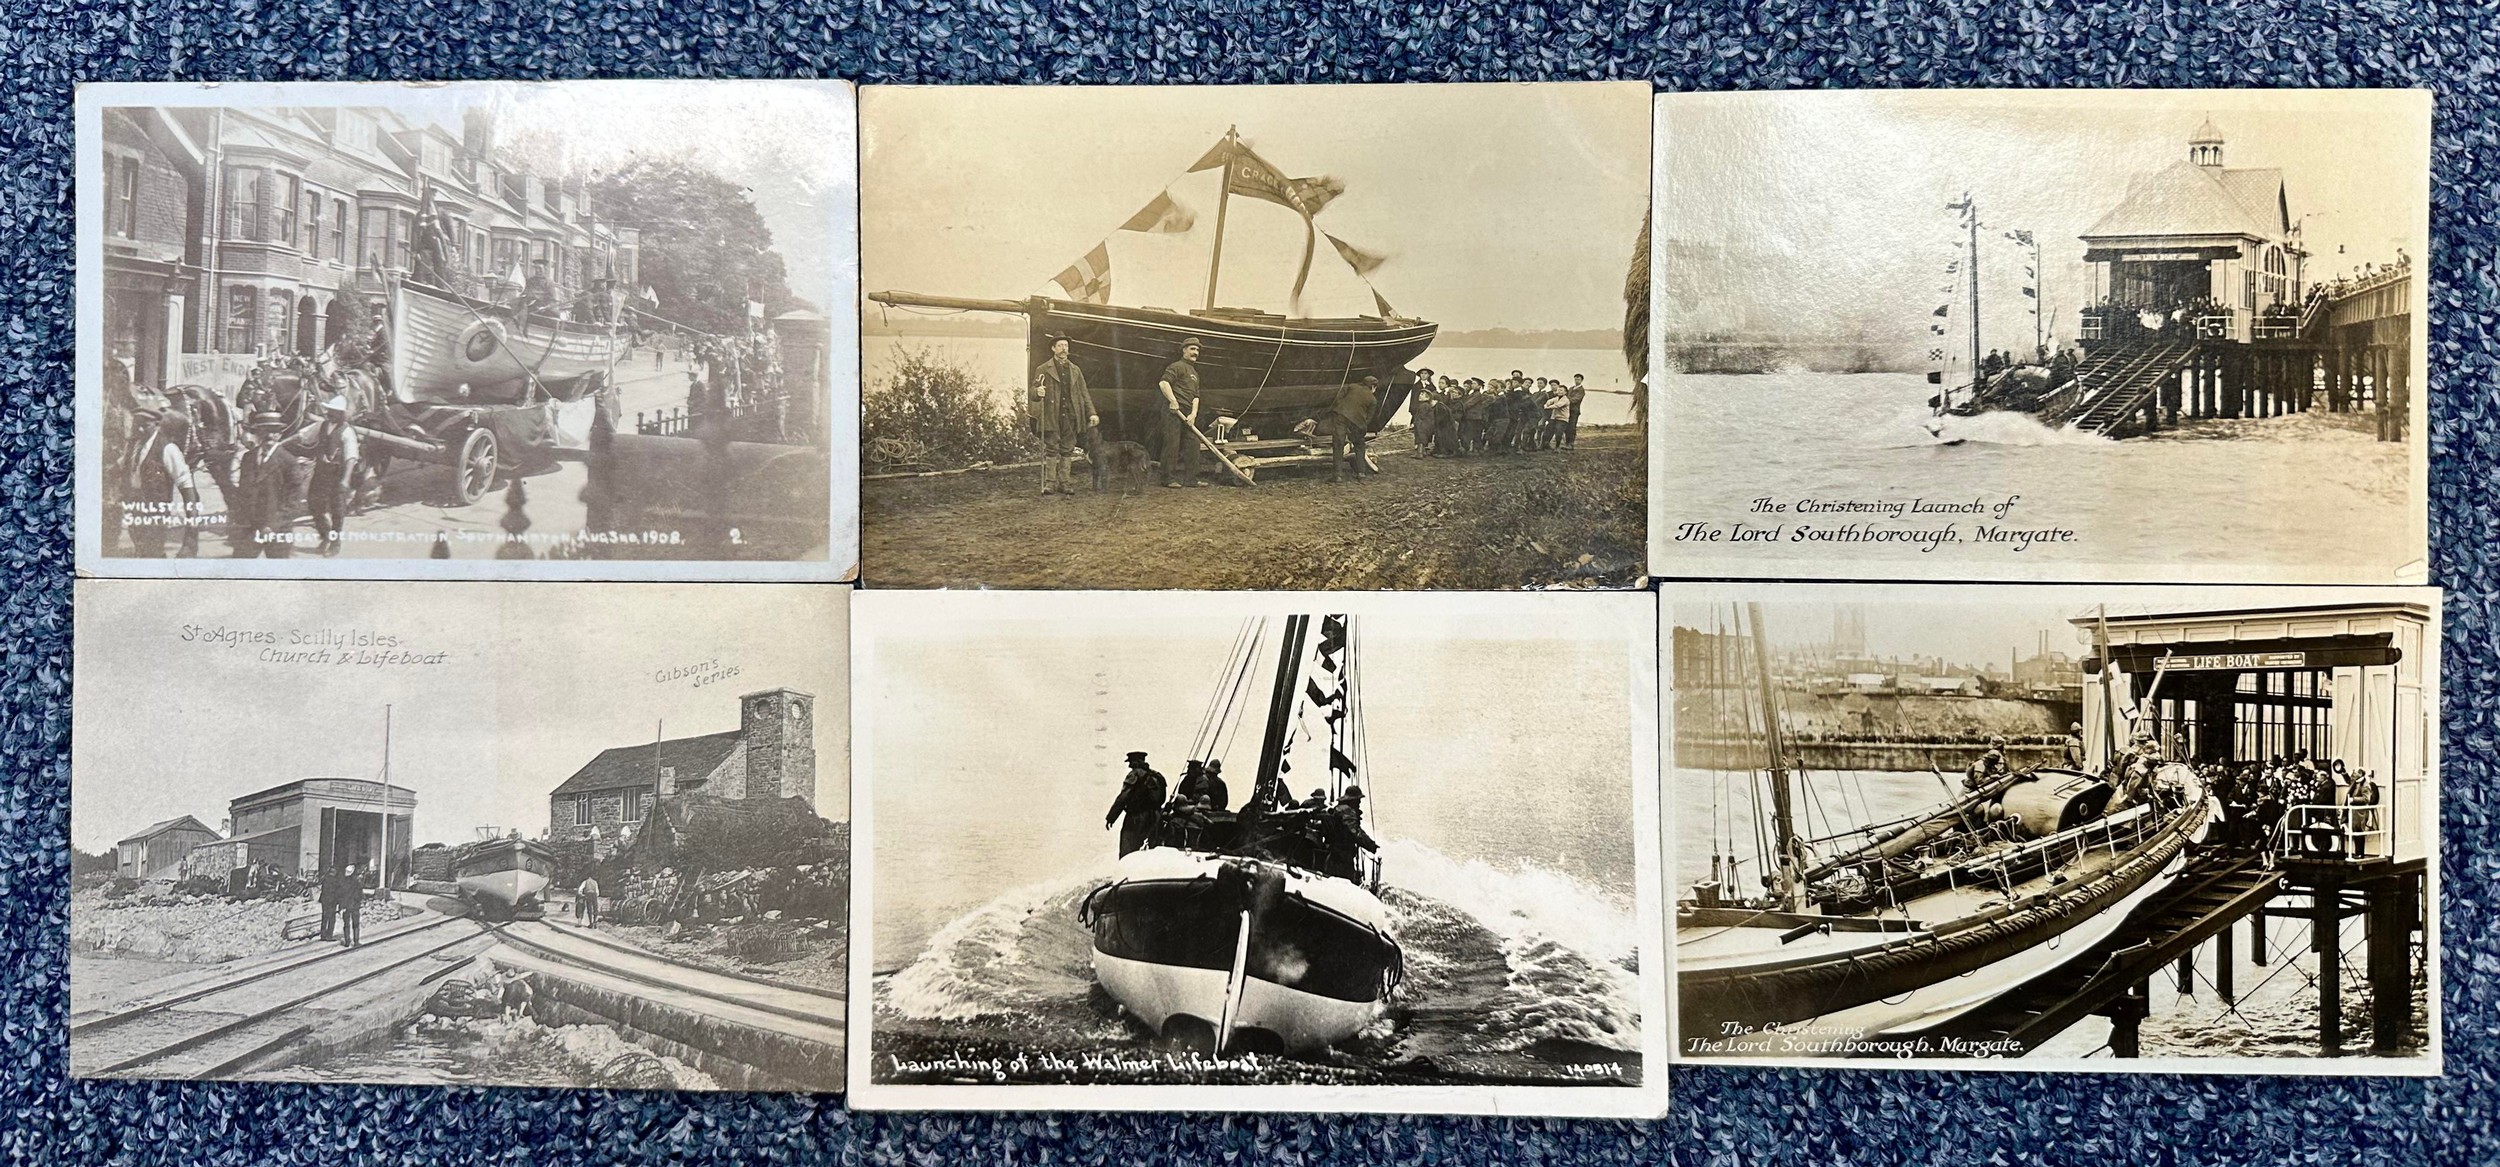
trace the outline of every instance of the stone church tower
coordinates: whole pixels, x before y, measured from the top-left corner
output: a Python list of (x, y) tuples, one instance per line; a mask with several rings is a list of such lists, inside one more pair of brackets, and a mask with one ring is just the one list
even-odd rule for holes
[(797, 797), (804, 800), (812, 810), (817, 792), (812, 695), (784, 687), (745, 695), (741, 699), (741, 727), (745, 752), (745, 798)]

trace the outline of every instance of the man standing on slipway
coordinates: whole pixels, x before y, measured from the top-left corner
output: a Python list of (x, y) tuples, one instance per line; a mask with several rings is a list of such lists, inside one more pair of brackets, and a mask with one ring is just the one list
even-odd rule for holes
[(1042, 445), (1044, 480), (1041, 495), (1073, 496), (1071, 451), (1087, 430), (1099, 424), (1083, 370), (1070, 359), (1068, 338), (1061, 336), (1050, 339), (1051, 358), (1036, 370), (1028, 404)]

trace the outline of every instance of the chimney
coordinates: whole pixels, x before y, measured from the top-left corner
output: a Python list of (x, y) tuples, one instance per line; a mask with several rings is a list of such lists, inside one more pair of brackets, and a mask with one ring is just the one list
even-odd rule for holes
[(785, 687), (748, 694), (741, 698), (741, 726), (746, 757), (746, 793), (748, 798), (793, 797), (803, 799), (812, 810), (816, 793), (816, 760), (813, 736), (813, 696)]

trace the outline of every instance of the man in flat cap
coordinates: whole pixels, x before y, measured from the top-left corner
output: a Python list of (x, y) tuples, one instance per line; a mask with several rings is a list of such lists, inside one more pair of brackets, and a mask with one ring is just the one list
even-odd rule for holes
[(1199, 338), (1190, 337), (1183, 342), (1181, 356), (1164, 369), (1158, 383), (1168, 410), (1164, 418), (1162, 459), (1165, 486), (1202, 486), (1198, 479), (1200, 445), (1193, 430), (1199, 411), (1201, 386), (1196, 362), (1202, 350)]
[(231, 552), (235, 558), (291, 558), (296, 510), (301, 504), (306, 479), (302, 457), (282, 415), (269, 410), (249, 415), (250, 445), (237, 453), (233, 479), (237, 484), (236, 497), (228, 502)]
[(1072, 497), (1072, 450), (1082, 441), (1087, 430), (1099, 424), (1084, 372), (1070, 357), (1070, 340), (1065, 336), (1050, 338), (1050, 357), (1036, 370), (1028, 402), (1043, 449), (1044, 484), (1040, 493)]
[(1120, 824), (1120, 855), (1124, 856), (1146, 845), (1158, 826), (1167, 791), (1166, 778), (1147, 764), (1147, 754), (1143, 751), (1132, 751), (1127, 754), (1128, 770), (1119, 793), (1106, 815), (1106, 830), (1116, 822)]

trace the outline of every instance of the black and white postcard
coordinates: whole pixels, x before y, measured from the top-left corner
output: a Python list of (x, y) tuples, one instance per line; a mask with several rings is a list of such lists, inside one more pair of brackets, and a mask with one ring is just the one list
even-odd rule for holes
[(120, 576), (837, 580), (856, 563), (856, 101), (841, 81), (572, 82), (93, 84), (78, 89), (77, 561), (81, 573)]
[(856, 822), (851, 1101), (869, 1108), (1282, 1110), (1650, 1117), (1666, 1109), (1661, 910), (1657, 884), (1655, 602), (1651, 595), (865, 592), (858, 597), (853, 646)]
[(1971, 90), (1674, 94), (1657, 99), (1654, 376), (1661, 403), (1654, 444), (1650, 564), (1655, 575), (1691, 577), (2257, 583), (2420, 584), (2427, 581), (2427, 275), (2431, 95), (2420, 90), (2032, 91)]
[(846, 587), (811, 585), (82, 579), (77, 586), (68, 1055), (74, 1076), (368, 1083), (834, 1091), (843, 1087), (849, 881)]
[(2436, 1075), (2441, 1067), (2438, 902), (2440, 592), (2431, 588), (1766, 584), (1665, 587), (1667, 782), (1677, 1060), (1704, 1063), (2345, 1075)]
[(1646, 542), (1644, 412), (1625, 326), (1648, 308), (1641, 229), (1649, 198), (1649, 89), (1636, 83), (1195, 87), (869, 87), (862, 98), (863, 579), (873, 586), (1178, 589), (1476, 589), (1637, 586)]

